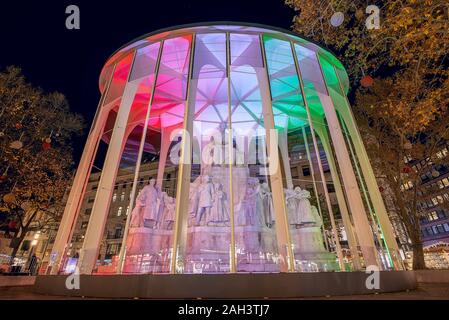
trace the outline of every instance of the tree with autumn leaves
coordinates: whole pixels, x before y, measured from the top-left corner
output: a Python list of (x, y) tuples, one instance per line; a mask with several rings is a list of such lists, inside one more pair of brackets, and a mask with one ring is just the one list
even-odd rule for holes
[[(297, 10), (292, 24), (295, 31), (326, 46), (336, 54), (347, 68), (351, 83), (350, 97), (354, 101), (353, 110), (381, 187), (381, 191), (388, 190), (392, 193), (397, 215), (406, 227), (413, 249), (413, 269), (425, 269), (422, 235), (419, 222), (424, 213), (419, 203), (435, 196), (438, 190), (421, 184), (422, 175), (429, 174), (433, 177), (438, 177), (437, 164), (448, 165), (448, 159), (440, 151), (447, 143), (449, 136), (449, 76), (447, 55), (449, 47), (449, 6), (445, 0), (400, 0), (378, 1), (343, 0), (286, 0), (286, 4)], [(371, 14), (365, 11), (368, 5), (376, 5), (380, 10), (380, 28), (367, 28), (366, 21)], [(447, 205), (441, 195), (441, 205)], [(343, 21), (335, 18), (344, 16)]]
[(57, 224), (63, 212), (65, 192), (70, 185), (74, 165), (72, 157), (72, 136), (81, 134), (83, 129), (83, 120), (80, 116), (71, 112), (66, 98), (60, 93), (46, 93), (27, 82), (20, 69), (16, 67), (7, 67), (0, 75), (0, 210), (8, 218), (0, 222), (4, 229), (9, 227), (12, 220), (17, 229), (13, 231), (15, 244), (12, 254), (14, 258), (28, 232), (37, 231), (46, 232)]

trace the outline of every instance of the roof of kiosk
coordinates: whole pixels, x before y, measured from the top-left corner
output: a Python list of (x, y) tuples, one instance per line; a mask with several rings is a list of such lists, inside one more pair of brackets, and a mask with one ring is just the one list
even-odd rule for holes
[[(326, 65), (321, 65), (325, 74), (327, 68), (337, 68), (345, 94), (349, 87), (347, 74), (341, 62), (331, 53), (311, 41), (300, 37), (290, 31), (263, 25), (228, 22), (216, 22), (185, 25), (159, 30), (145, 35), (123, 46), (110, 57), (102, 71), (100, 78), (100, 90), (104, 91), (107, 75), (107, 67), (130, 56), (132, 50), (143, 48), (163, 40), (181, 38), (192, 33), (201, 34), (208, 34), (224, 32), (235, 34), (272, 36), (276, 39), (292, 41), (309, 52), (317, 53), (326, 60)], [(231, 77), (234, 84), (232, 122), (238, 124), (233, 127), (245, 131), (254, 127), (254, 123), (261, 123), (261, 111), (260, 95), (253, 89), (258, 87), (257, 80), (241, 72), (238, 77)], [(195, 109), (195, 121), (207, 123), (212, 127), (227, 122), (227, 104), (226, 83), (217, 79), (207, 79), (202, 87), (198, 89)], [(167, 85), (164, 93), (160, 89), (155, 95), (150, 115), (149, 127), (158, 131), (162, 128), (177, 125), (183, 121), (184, 113), (184, 106), (181, 101), (186, 99), (177, 96), (176, 92), (180, 92), (184, 88), (177, 88), (184, 85), (179, 83), (175, 85)], [(295, 130), (307, 124), (305, 111), (301, 95), (295, 93), (284, 99), (273, 104), (276, 126)], [(292, 76), (283, 78), (277, 85), (270, 83), (271, 91), (276, 90), (285, 95), (287, 86), (293, 87), (289, 82)], [(311, 111), (320, 113), (322, 109), (318, 96), (314, 95), (307, 95), (307, 101)], [(141, 99), (137, 92), (133, 106), (134, 110), (144, 110), (145, 102), (149, 97), (143, 93)], [(181, 63), (187, 64), (188, 54), (186, 53)], [(134, 119), (144, 116), (145, 111)], [(139, 107), (139, 99), (141, 100), (142, 108)], [(241, 52), (248, 48), (240, 48)], [(322, 74), (318, 67), (317, 73)]]

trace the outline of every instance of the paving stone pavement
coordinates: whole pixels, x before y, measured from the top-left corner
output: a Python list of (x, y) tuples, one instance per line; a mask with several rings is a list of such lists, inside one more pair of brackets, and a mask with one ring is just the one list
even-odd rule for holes
[[(449, 283), (420, 283), (417, 289), (413, 291), (381, 294), (365, 295), (342, 296), (328, 297), (304, 298), (299, 298), (299, 300), (379, 300), (449, 300)], [(86, 298), (76, 297), (54, 296), (38, 294), (32, 292), (32, 286), (25, 286), (21, 287), (0, 287), (0, 300), (86, 300), (101, 299), (99, 298)]]

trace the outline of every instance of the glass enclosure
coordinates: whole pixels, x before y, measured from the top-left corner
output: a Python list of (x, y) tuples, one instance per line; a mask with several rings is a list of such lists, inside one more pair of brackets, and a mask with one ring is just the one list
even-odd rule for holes
[(74, 206), (67, 209), (75, 218), (65, 250), (57, 253), (60, 257), (58, 272), (67, 272), (77, 265), (83, 273), (207, 273), (352, 271), (374, 264), (383, 269), (398, 268), (389, 253), (396, 248), (384, 234), (389, 228), (385, 210), (371, 195), (379, 190), (368, 174), (372, 167), (359, 155), (364, 146), (346, 123), (352, 119), (345, 95), (348, 89), (348, 79), (341, 64), (333, 55), (317, 46), (293, 35), (275, 30), (242, 26), (198, 26), (154, 34), (122, 49), (110, 58), (102, 73), (100, 87), (103, 95), (91, 135), (95, 142), (85, 148), (92, 155), (88, 167), (77, 174), (84, 183)]

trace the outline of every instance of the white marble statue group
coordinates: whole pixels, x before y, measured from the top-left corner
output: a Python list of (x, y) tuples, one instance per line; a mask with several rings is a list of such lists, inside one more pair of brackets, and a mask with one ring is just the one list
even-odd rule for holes
[(175, 218), (175, 198), (168, 196), (166, 192), (162, 192), (159, 187), (155, 185), (155, 179), (150, 179), (148, 184), (140, 191), (136, 199), (136, 205), (132, 212), (130, 227), (135, 228), (145, 227), (154, 229), (159, 228), (168, 229), (172, 229)]
[[(190, 225), (201, 226), (229, 226), (230, 219), (229, 200), (228, 193), (224, 191), (223, 185), (219, 182), (212, 182), (209, 175), (204, 175), (195, 183), (191, 184), (189, 203)], [(234, 206), (235, 226), (248, 226), (271, 227), (274, 223), (273, 207), (271, 195), (267, 183), (259, 183), (258, 179), (254, 178), (248, 178), (245, 194), (241, 202)]]
[[(217, 181), (213, 181), (209, 175), (202, 175), (191, 184), (189, 198), (189, 226), (230, 226), (230, 219), (229, 200), (228, 193), (224, 191), (223, 184)], [(136, 198), (136, 205), (132, 212), (130, 228), (172, 229), (175, 219), (175, 199), (169, 196), (156, 185), (154, 179), (150, 179), (149, 184), (142, 189)], [(272, 195), (266, 182), (259, 182), (258, 178), (247, 178), (246, 191), (240, 202), (234, 206), (235, 226), (253, 226), (267, 228), (272, 228), (275, 222), (275, 218)], [(299, 186), (292, 189), (284, 189), (289, 224), (294, 227), (307, 226), (316, 226), (321, 227), (322, 221), (315, 206), (310, 205), (310, 193), (306, 190), (302, 190)]]
[(322, 227), (322, 220), (320, 216), (316, 207), (311, 205), (309, 200), (311, 196), (309, 191), (303, 190), (299, 187), (295, 187), (294, 189), (284, 189), (285, 194), (286, 208), (287, 206), (289, 224), (296, 227), (305, 226), (315, 226)]

